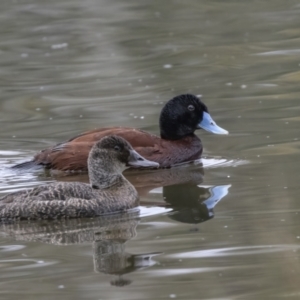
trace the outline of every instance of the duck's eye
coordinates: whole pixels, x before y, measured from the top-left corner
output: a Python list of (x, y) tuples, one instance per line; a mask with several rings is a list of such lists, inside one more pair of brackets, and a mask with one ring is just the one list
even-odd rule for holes
[(120, 146), (116, 145), (115, 147), (114, 145), (114, 150), (116, 151), (120, 151), (121, 150)]
[(189, 111), (194, 111), (195, 109), (194, 105), (189, 105), (188, 108)]

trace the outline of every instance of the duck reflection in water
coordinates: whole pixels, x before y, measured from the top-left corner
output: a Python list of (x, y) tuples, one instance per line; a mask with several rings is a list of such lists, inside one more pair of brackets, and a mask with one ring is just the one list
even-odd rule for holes
[[(18, 222), (10, 224), (1, 224), (0, 229), (5, 234), (17, 240), (30, 241), (35, 241), (60, 245), (66, 245), (84, 243), (92, 243), (94, 267), (94, 272), (118, 276), (111, 281), (112, 285), (121, 287), (130, 284), (132, 280), (122, 277), (126, 274), (155, 265), (156, 263), (153, 257), (160, 254), (155, 252), (138, 254), (127, 253), (125, 249), (127, 241), (136, 236), (136, 228), (140, 220), (140, 214), (138, 208), (134, 211), (129, 211), (116, 215), (107, 215), (92, 219), (67, 219), (51, 221), (44, 221)], [(167, 215), (173, 220), (184, 223), (197, 224), (210, 219), (214, 216), (213, 208), (228, 192), (230, 185), (207, 187), (200, 185), (203, 180), (203, 169), (198, 165), (183, 166), (159, 171), (138, 172), (124, 172), (127, 179), (134, 184), (139, 193), (144, 195), (141, 199), (141, 205), (148, 206), (157, 206), (168, 207), (173, 210)], [(157, 193), (162, 193), (162, 202), (156, 202), (143, 200), (148, 194)], [(88, 177), (79, 179), (88, 180)], [(69, 181), (69, 176), (64, 179)]]
[[(156, 264), (154, 257), (162, 253), (155, 252), (135, 254), (126, 252), (126, 243), (137, 235), (136, 228), (140, 220), (140, 214), (138, 209), (115, 215), (108, 215), (92, 219), (66, 219), (50, 221), (22, 221), (11, 223), (5, 223), (0, 225), (0, 230), (7, 236), (19, 241), (36, 242), (40, 242), (58, 245), (73, 245), (85, 243), (92, 243), (94, 268), (94, 272), (117, 276), (110, 281), (111, 285), (122, 287), (131, 283), (130, 279), (123, 276), (132, 272), (150, 267)], [(194, 224), (202, 222), (213, 217), (213, 207), (227, 194), (229, 186), (202, 187), (191, 183), (177, 185), (164, 187), (163, 192), (165, 199), (174, 210), (167, 215), (172, 219), (181, 222)], [(165, 202), (159, 206), (166, 206)]]
[(166, 202), (170, 204), (175, 211), (169, 215), (170, 218), (179, 222), (193, 224), (197, 224), (208, 220), (214, 217), (214, 208), (217, 203), (224, 197), (228, 194), (228, 190), (231, 185), (213, 186), (204, 186), (188, 184), (183, 184), (179, 185), (169, 186), (163, 188), (163, 196)]
[(73, 245), (85, 243), (92, 243), (93, 253), (94, 271), (97, 273), (102, 273), (110, 275), (116, 275), (117, 277), (111, 281), (111, 284), (117, 286), (124, 286), (130, 284), (131, 280), (121, 277), (125, 274), (157, 264), (152, 258), (161, 253), (154, 253), (132, 254), (125, 252), (126, 242), (136, 236), (136, 228), (139, 222), (139, 210), (134, 211), (128, 212), (117, 215), (108, 215), (93, 219), (65, 219), (53, 221), (37, 221), (6, 223), (0, 225), (0, 230), (7, 236), (19, 241), (41, 242), (58, 245)]
[(162, 194), (163, 202), (141, 201), (141, 205), (145, 205), (150, 206), (154, 204), (158, 206), (169, 206), (173, 211), (168, 216), (172, 219), (182, 223), (197, 224), (210, 219), (214, 217), (214, 208), (217, 203), (226, 196), (231, 185), (209, 186), (205, 186), (201, 185), (204, 177), (204, 172), (202, 164), (193, 164), (179, 166), (174, 168), (157, 171), (150, 170), (142, 173), (133, 170), (125, 173), (126, 177), (136, 188), (139, 194), (144, 196), (141, 200), (149, 194), (155, 193)]

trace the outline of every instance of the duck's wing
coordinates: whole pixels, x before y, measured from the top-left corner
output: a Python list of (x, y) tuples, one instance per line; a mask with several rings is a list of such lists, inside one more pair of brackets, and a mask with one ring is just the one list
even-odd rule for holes
[(3, 204), (0, 203), (0, 220), (4, 221), (12, 219), (30, 219), (34, 220), (39, 219), (51, 219), (68, 218), (91, 217), (100, 216), (100, 215), (116, 213), (125, 211), (138, 205), (138, 199), (132, 199), (135, 201), (123, 202), (117, 198), (113, 198), (103, 193), (102, 197), (95, 197), (91, 199), (86, 199), (77, 194), (78, 198), (74, 197), (67, 198), (66, 200), (62, 200), (53, 198), (52, 200), (43, 199), (43, 197), (50, 198), (53, 196), (61, 197), (61, 195), (55, 195), (52, 191), (48, 191), (42, 195), (40, 194), (38, 198), (24, 199), (21, 201)]
[(157, 136), (139, 129), (119, 127), (113, 127), (111, 128), (105, 128), (97, 129), (83, 133), (74, 137), (69, 140), (46, 149), (35, 155), (32, 161), (23, 163), (13, 167), (24, 169), (38, 166), (42, 166), (49, 169), (65, 171), (87, 171), (87, 161), (88, 155), (93, 145), (102, 138), (109, 135), (117, 135), (127, 140), (137, 152), (148, 160), (154, 161), (160, 164), (160, 167), (170, 167), (177, 164), (200, 158), (202, 151), (201, 140), (194, 135), (183, 138), (179, 140), (164, 140)]
[(159, 153), (160, 149), (159, 145), (161, 139), (157, 136), (138, 129), (119, 127), (115, 127), (111, 128), (101, 128), (86, 132), (76, 136), (66, 141), (49, 148), (43, 150), (35, 155), (32, 161), (23, 163), (14, 167), (19, 168), (31, 167), (34, 165), (40, 165), (50, 169), (65, 171), (87, 171), (87, 161), (88, 155), (93, 145), (102, 138), (109, 135), (117, 135), (127, 140), (132, 146), (136, 150), (143, 156), (145, 155), (146, 159), (154, 153)]
[(61, 144), (76, 143), (90, 143), (90, 142), (94, 143), (98, 141), (102, 138), (106, 136), (112, 135), (116, 135), (121, 137), (128, 141), (133, 147), (147, 147), (147, 146), (151, 147), (156, 141), (160, 139), (158, 136), (154, 135), (142, 130), (133, 128), (125, 127), (111, 127), (109, 128), (100, 128), (85, 132), (74, 137)]
[(21, 190), (23, 191), (19, 191), (8, 194), (0, 198), (0, 205), (8, 204), (13, 202), (16, 198), (24, 197), (28, 194), (28, 190)]
[(92, 217), (102, 215), (110, 212), (106, 212), (104, 207), (95, 201), (77, 198), (71, 198), (66, 201), (61, 200), (43, 201), (45, 200), (30, 201), (26, 201), (15, 203), (10, 203), (6, 205), (0, 205), (0, 220), (4, 221), (14, 219), (29, 219), (33, 220), (42, 219), (75, 218), (82, 217)]
[(4, 205), (12, 203), (22, 202), (28, 200), (34, 199), (35, 197), (48, 190), (53, 184), (48, 184), (50, 185), (42, 185), (29, 189), (27, 189), (10, 193), (0, 198), (0, 205), (2, 204)]

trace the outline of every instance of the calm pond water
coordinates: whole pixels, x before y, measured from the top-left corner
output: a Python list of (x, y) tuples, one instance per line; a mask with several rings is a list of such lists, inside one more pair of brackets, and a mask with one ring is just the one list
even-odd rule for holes
[(162, 105), (173, 96), (183, 93), (201, 94), (216, 122), (231, 133), (227, 136), (218, 136), (199, 131), (204, 147), (204, 169), (200, 163), (162, 171), (126, 172), (126, 177), (135, 184), (141, 196), (141, 211), (97, 219), (54, 222), (26, 222), (0, 226), (0, 299), (9, 299), (267, 299), (300, 297), (300, 222), (299, 218), (300, 88), (300, 0), (248, 1), (138, 1), (17, 0), (0, 2), (0, 161), (0, 194), (54, 180), (87, 180), (86, 176), (56, 177), (46, 173), (15, 173), (8, 167), (30, 158), (37, 151), (91, 128), (120, 125), (140, 128), (158, 134), (158, 117)]

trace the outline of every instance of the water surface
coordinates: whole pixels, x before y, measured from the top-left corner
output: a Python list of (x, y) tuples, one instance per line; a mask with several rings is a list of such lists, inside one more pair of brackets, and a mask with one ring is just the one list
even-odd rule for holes
[(0, 2), (0, 161), (0, 194), (56, 180), (87, 180), (87, 176), (57, 177), (47, 173), (15, 173), (8, 167), (30, 158), (37, 151), (88, 129), (105, 126), (131, 126), (158, 133), (158, 117), (163, 103), (181, 93), (201, 94), (216, 122), (231, 133), (227, 136), (218, 136), (199, 131), (204, 147), (203, 167), (201, 163), (160, 171), (126, 172), (126, 176), (137, 188), (141, 196), (141, 211), (101, 219), (53, 222), (24, 222), (2, 226), (0, 230), (0, 297), (4, 299), (146, 299), (249, 299), (300, 298), (299, 244), (300, 240), (299, 203), (299, 136), (300, 20), (300, 1), (172, 1), (78, 1), (74, 0), (48, 1), (23, 0)]

